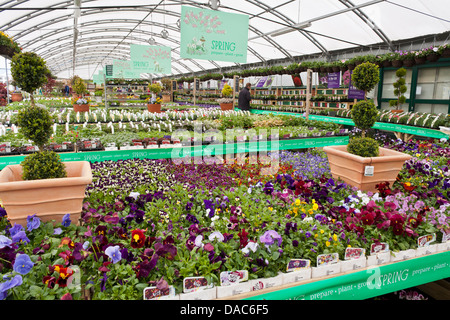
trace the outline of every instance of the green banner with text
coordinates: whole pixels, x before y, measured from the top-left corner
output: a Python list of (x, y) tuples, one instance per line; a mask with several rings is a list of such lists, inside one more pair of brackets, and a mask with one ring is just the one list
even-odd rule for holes
[(228, 13), (219, 11), (182, 6), (181, 11), (181, 23), (180, 30), (181, 34), (180, 51), (180, 56), (184, 58), (245, 63), (247, 62), (249, 16), (240, 14)]
[(251, 297), (244, 300), (362, 300), (432, 282), (450, 277), (450, 251), (440, 253), (432, 254), (402, 261), (379, 266), (369, 267), (362, 271), (350, 273), (326, 279), (315, 281), (292, 287)]
[(132, 66), (133, 69), (142, 73), (167, 74), (171, 74), (171, 47), (161, 46), (142, 45), (130, 44), (130, 54)]

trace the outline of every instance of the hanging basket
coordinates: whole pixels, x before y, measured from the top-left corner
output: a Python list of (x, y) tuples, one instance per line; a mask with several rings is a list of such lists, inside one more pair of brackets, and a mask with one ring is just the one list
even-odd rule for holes
[(438, 60), (439, 59), (439, 55), (435, 53), (432, 53), (428, 54), (426, 58), (428, 60), (426, 61), (434, 62)]
[(415, 57), (415, 59), (414, 60), (416, 65), (418, 65), (425, 64), (426, 62), (426, 58), (424, 57)]
[(413, 59), (407, 59), (403, 60), (403, 66), (406, 67), (410, 67), (414, 66), (415, 62)]
[(15, 50), (12, 48), (5, 46), (0, 45), (0, 56), (11, 59), (15, 53)]
[(446, 48), (446, 50), (445, 48), (441, 54), (441, 57), (444, 58), (449, 58), (450, 56), (450, 48)]
[(399, 60), (393, 60), (392, 62), (392, 66), (396, 68), (401, 68), (403, 65), (403, 61)]

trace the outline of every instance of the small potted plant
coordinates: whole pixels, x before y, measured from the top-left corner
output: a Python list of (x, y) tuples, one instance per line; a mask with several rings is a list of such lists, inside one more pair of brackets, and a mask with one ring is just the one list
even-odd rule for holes
[(147, 103), (147, 108), (149, 112), (152, 112), (161, 113), (161, 102), (162, 102), (161, 98), (157, 96), (162, 90), (161, 84), (157, 83), (152, 83), (154, 84), (149, 84), (148, 88), (152, 95), (151, 97), (146, 99)]
[(24, 137), (32, 141), (38, 147), (38, 151), (25, 157), (20, 165), (8, 165), (0, 173), (0, 197), (10, 222), (25, 225), (29, 215), (35, 214), (44, 222), (54, 220), (60, 223), (64, 215), (69, 213), (73, 222), (78, 223), (82, 208), (86, 186), (92, 182), (92, 175), (89, 161), (62, 162), (58, 154), (53, 151), (46, 151), (43, 146), (47, 144), (52, 132), (53, 120), (48, 110), (44, 107), (33, 105), (18, 112), (17, 121), (20, 130)]
[(82, 79), (78, 77), (75, 77), (73, 85), (73, 89), (75, 94), (72, 99), (73, 108), (75, 112), (88, 112), (90, 108), (89, 104), (90, 100), (90, 99), (85, 97), (85, 93), (87, 88), (86, 85)]
[(234, 99), (232, 98), (233, 90), (231, 86), (227, 84), (225, 84), (222, 90), (222, 98), (216, 100), (220, 105), (221, 110), (225, 111), (228, 110), (233, 110), (233, 101)]
[(164, 78), (161, 80), (162, 86), (162, 102), (167, 103), (165, 102), (170, 102), (172, 101), (171, 92), (171, 87), (172, 83), (170, 79), (166, 78)]
[(397, 96), (397, 100), (390, 100), (389, 103), (390, 107), (396, 108), (392, 110), (390, 110), (394, 113), (402, 113), (401, 105), (406, 102), (406, 98), (404, 94), (407, 90), (405, 78), (406, 74), (406, 70), (405, 68), (401, 68), (396, 71), (397, 81), (393, 83), (394, 90), (394, 94)]
[(379, 81), (379, 67), (371, 62), (366, 62), (355, 67), (352, 76), (352, 82), (356, 88), (366, 91), (366, 99), (360, 101), (354, 105), (351, 111), (351, 116), (355, 126), (361, 130), (361, 136), (357, 137), (351, 138), (348, 145), (334, 146), (328, 146), (323, 149), (327, 154), (332, 175), (336, 179), (341, 179), (348, 184), (358, 188), (363, 191), (370, 191), (375, 192), (377, 184), (385, 182), (393, 183), (395, 180), (405, 161), (411, 158), (411, 156), (400, 152), (380, 147), (376, 140), (366, 136), (367, 130), (371, 128), (375, 123), (378, 115), (378, 111), (372, 101), (367, 99), (367, 93), (375, 87)]

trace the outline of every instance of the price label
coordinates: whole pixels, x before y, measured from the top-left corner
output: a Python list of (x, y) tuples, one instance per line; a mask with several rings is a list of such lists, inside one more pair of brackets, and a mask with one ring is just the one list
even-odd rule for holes
[(364, 176), (373, 176), (374, 172), (374, 166), (365, 166)]

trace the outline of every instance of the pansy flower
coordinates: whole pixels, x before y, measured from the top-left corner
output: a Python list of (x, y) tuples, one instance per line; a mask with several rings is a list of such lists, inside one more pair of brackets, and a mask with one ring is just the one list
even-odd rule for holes
[(136, 229), (132, 231), (131, 238), (131, 247), (134, 248), (142, 248), (144, 245), (146, 237), (145, 236), (142, 230), (138, 229)]

